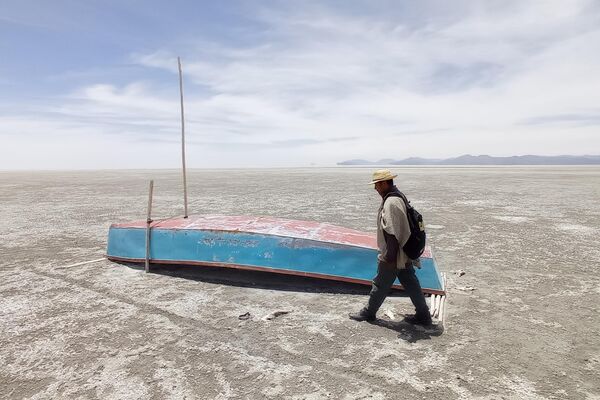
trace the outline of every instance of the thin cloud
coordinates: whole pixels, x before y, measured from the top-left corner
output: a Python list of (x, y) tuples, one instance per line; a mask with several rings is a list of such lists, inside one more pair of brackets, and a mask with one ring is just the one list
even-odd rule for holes
[[(102, 143), (109, 136), (116, 146), (177, 143), (179, 128), (179, 105), (176, 56), (183, 56), (188, 139), (190, 144), (210, 147), (215, 154), (221, 152), (228, 157), (190, 157), (190, 165), (209, 166), (208, 162), (220, 164), (257, 165), (257, 159), (275, 165), (304, 165), (313, 162), (332, 165), (341, 159), (360, 158), (375, 159), (417, 156), (440, 158), (466, 153), (493, 153), (501, 156), (516, 153), (556, 154), (568, 149), (574, 153), (583, 153), (592, 145), (600, 146), (593, 129), (599, 122), (596, 114), (581, 112), (600, 102), (600, 83), (596, 77), (600, 64), (600, 11), (593, 1), (577, 1), (474, 3), (467, 1), (452, 2), (452, 7), (436, 1), (405, 5), (388, 12), (368, 4), (361, 9), (350, 7), (343, 11), (314, 3), (258, 9), (239, 25), (249, 36), (240, 41), (201, 37), (195, 41), (177, 42), (177, 52), (166, 46), (149, 50), (131, 49), (129, 61), (139, 73), (129, 77), (125, 83), (108, 80), (91, 81), (70, 92), (57, 94), (54, 105), (38, 104), (33, 111), (13, 106), (10, 116), (0, 114), (0, 137), (35, 136), (43, 129), (50, 135), (85, 134)], [(156, 80), (157, 72), (171, 79)], [(75, 75), (87, 80), (84, 70)]]
[(592, 125), (600, 126), (600, 113), (593, 114), (569, 114), (549, 115), (534, 117), (523, 121), (523, 125), (538, 125), (561, 124), (567, 124), (571, 126), (576, 126), (581, 125), (585, 126)]

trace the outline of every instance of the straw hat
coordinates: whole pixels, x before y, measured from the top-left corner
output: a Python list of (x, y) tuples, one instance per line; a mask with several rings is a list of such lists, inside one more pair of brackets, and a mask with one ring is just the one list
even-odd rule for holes
[(395, 174), (392, 174), (390, 170), (384, 169), (380, 169), (382, 170), (377, 170), (373, 173), (372, 177), (372, 181), (368, 184), (374, 184), (378, 182), (383, 181), (391, 180), (399, 175)]

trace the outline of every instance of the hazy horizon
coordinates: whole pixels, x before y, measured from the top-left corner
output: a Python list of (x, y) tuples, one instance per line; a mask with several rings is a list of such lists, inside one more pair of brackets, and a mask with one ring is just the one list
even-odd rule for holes
[[(541, 168), (539, 169), (563, 168), (567, 169), (580, 168), (584, 169), (591, 168), (600, 168), (599, 164), (549, 164), (527, 165), (503, 165), (499, 164), (487, 165), (462, 165), (458, 164), (452, 165), (445, 164), (441, 165), (403, 164), (374, 164), (372, 165), (338, 165), (316, 166), (276, 166), (254, 167), (233, 167), (213, 166), (186, 168), (187, 172), (200, 171), (217, 171), (221, 170), (240, 171), (273, 170), (301, 170), (354, 169), (364, 169), (370, 173), (373, 170), (380, 167), (386, 167), (392, 170), (397, 169), (416, 169), (420, 168), (429, 169), (491, 169), (495, 168), (502, 169), (518, 168), (529, 169)], [(115, 172), (122, 171), (133, 172), (137, 171), (141, 172), (158, 171), (166, 172), (168, 171), (181, 172), (181, 167), (170, 167), (168, 168), (89, 168), (65, 169), (0, 169), (0, 173), (12, 173), (77, 172)]]

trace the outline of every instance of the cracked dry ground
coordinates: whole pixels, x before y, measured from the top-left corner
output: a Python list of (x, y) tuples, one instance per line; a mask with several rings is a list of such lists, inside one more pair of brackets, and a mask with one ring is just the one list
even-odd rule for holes
[[(368, 398), (591, 399), (600, 397), (600, 313), (595, 301), (600, 293), (600, 249), (596, 241), (600, 231), (600, 167), (548, 167), (426, 168), (398, 167), (398, 184), (425, 216), (431, 242), (440, 268), (449, 276), (449, 316), (444, 333), (412, 329), (399, 322), (401, 315), (412, 311), (407, 297), (389, 297), (382, 309), (394, 312), (393, 320), (381, 313), (377, 325), (349, 321), (346, 314), (364, 305), (366, 288), (257, 274), (182, 267), (159, 267), (152, 273), (106, 261), (74, 267), (63, 266), (103, 256), (109, 223), (144, 218), (148, 179), (155, 179), (155, 216), (169, 216), (181, 213), (180, 179), (177, 171), (131, 171), (0, 173), (0, 398), (100, 398), (104, 399), (151, 398), (228, 398), (351, 399)], [(371, 170), (363, 168), (333, 168), (329, 169), (229, 170), (226, 182), (211, 170), (189, 170), (191, 212), (198, 213), (265, 215), (327, 222), (372, 232), (379, 199), (368, 183)], [(291, 311), (269, 321), (261, 317), (279, 310)], [(453, 273), (464, 269), (463, 277)], [(249, 319), (237, 318), (249, 312)]]

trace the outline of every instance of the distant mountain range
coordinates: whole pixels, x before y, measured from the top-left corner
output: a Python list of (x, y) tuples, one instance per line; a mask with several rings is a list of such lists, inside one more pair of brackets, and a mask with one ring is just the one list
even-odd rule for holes
[(594, 155), (572, 156), (567, 155), (555, 156), (544, 156), (530, 155), (503, 157), (495, 157), (487, 155), (480, 155), (476, 156), (470, 155), (463, 155), (458, 157), (445, 159), (430, 159), (415, 157), (408, 158), (400, 160), (388, 159), (383, 159), (376, 161), (371, 161), (359, 159), (349, 160), (336, 163), (339, 165), (600, 165), (600, 155)]

